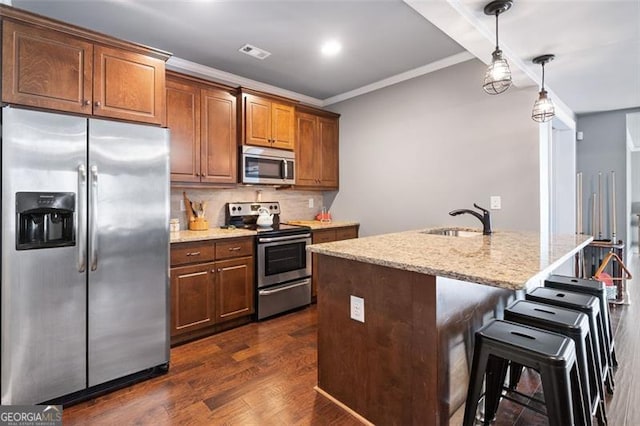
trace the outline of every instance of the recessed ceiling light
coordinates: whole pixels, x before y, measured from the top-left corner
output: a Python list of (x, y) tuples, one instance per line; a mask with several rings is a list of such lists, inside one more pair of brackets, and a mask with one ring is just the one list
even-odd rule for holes
[(329, 40), (322, 45), (321, 50), (322, 54), (326, 56), (333, 56), (337, 54), (341, 51), (342, 47), (342, 46), (338, 41), (334, 40)]
[(249, 44), (245, 45), (239, 49), (239, 51), (255, 58), (262, 60), (266, 58), (271, 55), (271, 53), (265, 50)]

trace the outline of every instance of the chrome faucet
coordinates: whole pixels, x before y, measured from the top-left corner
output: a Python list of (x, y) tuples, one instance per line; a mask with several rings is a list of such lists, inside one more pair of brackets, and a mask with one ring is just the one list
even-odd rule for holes
[(482, 214), (472, 210), (468, 209), (458, 209), (448, 213), (452, 216), (456, 216), (462, 214), (470, 214), (474, 216), (479, 219), (482, 223), (483, 227), (483, 235), (490, 235), (492, 232), (491, 227), (491, 223), (490, 212), (474, 203), (474, 207), (482, 211)]

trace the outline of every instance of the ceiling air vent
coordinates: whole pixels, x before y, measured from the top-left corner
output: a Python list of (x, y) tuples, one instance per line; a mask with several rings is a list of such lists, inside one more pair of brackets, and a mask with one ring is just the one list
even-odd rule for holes
[(255, 58), (262, 60), (266, 58), (271, 55), (271, 53), (265, 50), (259, 48), (255, 46), (248, 44), (245, 45), (239, 49), (239, 51)]

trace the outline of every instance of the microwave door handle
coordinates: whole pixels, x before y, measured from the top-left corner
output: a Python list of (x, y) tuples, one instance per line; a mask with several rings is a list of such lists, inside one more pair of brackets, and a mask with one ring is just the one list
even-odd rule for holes
[(287, 179), (288, 173), (288, 163), (286, 159), (282, 159), (283, 166), (282, 173), (282, 179)]

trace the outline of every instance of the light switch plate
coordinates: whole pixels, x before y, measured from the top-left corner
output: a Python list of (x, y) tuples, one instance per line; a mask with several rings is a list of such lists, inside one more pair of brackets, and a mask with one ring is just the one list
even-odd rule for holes
[(364, 323), (365, 321), (364, 303), (364, 299), (356, 296), (350, 295), (350, 315), (351, 319)]
[(186, 209), (185, 205), (184, 200), (181, 199), (180, 202), (180, 211), (186, 211)]
[(314, 208), (314, 200), (313, 198), (309, 198), (308, 201), (308, 208)]
[(501, 197), (499, 196), (491, 196), (490, 199), (490, 209), (493, 210), (497, 210), (501, 209)]

